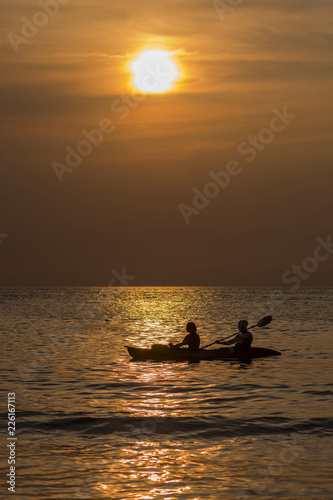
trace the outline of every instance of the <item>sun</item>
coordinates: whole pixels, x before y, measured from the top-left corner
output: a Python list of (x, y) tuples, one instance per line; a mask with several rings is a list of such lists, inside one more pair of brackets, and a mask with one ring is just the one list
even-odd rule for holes
[(175, 81), (177, 80), (179, 73), (176, 63), (172, 60), (172, 53), (162, 50), (149, 50), (141, 53), (131, 64), (132, 80), (132, 84), (136, 89), (146, 93), (162, 93), (171, 90)]

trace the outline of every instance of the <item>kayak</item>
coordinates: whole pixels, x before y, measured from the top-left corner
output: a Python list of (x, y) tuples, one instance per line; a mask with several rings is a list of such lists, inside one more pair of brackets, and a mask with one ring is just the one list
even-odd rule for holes
[(190, 350), (186, 348), (171, 349), (167, 346), (157, 345), (150, 349), (127, 346), (126, 347), (130, 356), (135, 360), (172, 361), (190, 361), (213, 360), (249, 360), (257, 358), (261, 358), (271, 356), (278, 356), (282, 354), (275, 350), (257, 347), (252, 347), (248, 349), (236, 350), (232, 347), (207, 350), (203, 349), (199, 350)]

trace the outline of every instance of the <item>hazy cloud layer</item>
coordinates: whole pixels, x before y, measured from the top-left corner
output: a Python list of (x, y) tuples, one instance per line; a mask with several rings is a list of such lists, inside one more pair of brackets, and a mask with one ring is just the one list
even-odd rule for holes
[[(332, 77), (333, 5), (331, 1), (245, 1), (221, 20), (211, 1), (129, 1), (122, 4), (107, 0), (73, 0), (59, 8), (59, 12), (15, 53), (8, 37), (9, 32), (21, 35), (24, 16), (30, 20), (41, 8), (36, 0), (8, 1), (1, 6), (0, 55), (2, 62), (1, 96), (2, 135), (1, 232), (10, 234), (0, 246), (2, 285), (53, 284), (108, 284), (111, 269), (124, 267), (137, 277), (136, 284), (213, 284), (217, 285), (280, 284), (282, 272), (312, 254), (318, 236), (326, 237), (331, 231), (332, 196), (331, 187), (333, 178), (331, 136), (333, 126), (331, 97)], [(138, 51), (156, 46), (173, 51), (183, 73), (175, 91), (169, 94), (148, 96), (138, 105), (124, 111), (122, 99), (132, 93), (128, 63)], [(192, 205), (194, 187), (203, 192), (211, 171), (222, 171), (229, 160), (238, 160), (243, 171), (187, 225), (178, 208), (180, 203)], [(76, 167), (59, 182), (51, 166), (54, 161), (65, 163), (66, 147), (75, 148), (84, 138), (82, 131), (95, 129), (105, 117), (113, 122), (115, 130)], [(282, 109), (298, 116), (249, 162), (239, 151), (239, 145), (269, 126), (275, 108)], [(329, 259), (305, 284), (332, 284), (333, 259)]]

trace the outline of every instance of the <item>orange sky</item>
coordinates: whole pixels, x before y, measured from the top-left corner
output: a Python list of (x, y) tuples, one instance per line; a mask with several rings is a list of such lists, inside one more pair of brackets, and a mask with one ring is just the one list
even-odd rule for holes
[[(240, 2), (238, 7), (225, 11), (228, 2), (192, 1), (176, 0), (165, 2), (130, 0), (122, 4), (108, 0), (10, 1), (1, 6), (1, 108), (2, 112), (1, 213), (0, 233), (9, 237), (0, 239), (1, 285), (108, 285), (113, 268), (135, 276), (132, 285), (282, 285), (282, 274), (313, 254), (318, 236), (325, 239), (332, 233), (332, 79), (333, 5), (331, 0), (302, 0), (271, 2), (256, 0)], [(146, 95), (140, 102), (130, 84), (129, 63), (142, 50), (155, 48), (171, 51), (183, 74), (171, 93)], [(239, 164), (241, 172), (200, 211), (193, 206), (194, 188), (203, 193), (212, 172), (221, 172), (231, 160)], [(112, 132), (103, 134), (103, 139), (71, 172), (66, 162), (67, 147), (75, 149), (85, 137), (82, 131), (95, 129), (112, 121)], [(275, 109), (296, 116), (265, 144), (259, 141), (254, 160), (249, 163), (250, 153), (244, 154), (251, 136), (266, 138)], [(321, 263), (302, 285), (332, 285), (333, 257)], [(68, 167), (60, 182), (53, 168), (54, 162)], [(194, 209), (186, 223), (180, 204)], [(28, 22), (44, 25), (36, 28)]]

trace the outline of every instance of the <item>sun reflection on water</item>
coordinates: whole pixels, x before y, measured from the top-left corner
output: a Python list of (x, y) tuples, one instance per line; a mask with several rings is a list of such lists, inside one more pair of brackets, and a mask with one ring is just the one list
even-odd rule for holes
[[(26, 380), (15, 382), (20, 399), (20, 415), (22, 472), (18, 486), (31, 498), (73, 499), (164, 500), (188, 500), (250, 497), (254, 497), (253, 478), (267, 499), (266, 481), (272, 481), (272, 492), (278, 497), (299, 498), (299, 492), (323, 491), (322, 498), (332, 498), (330, 475), (325, 473), (331, 463), (332, 438), (329, 400), (331, 385), (331, 359), (328, 340), (332, 335), (332, 293), (326, 289), (315, 302), (308, 291), (299, 291), (298, 297), (289, 296), (282, 309), (282, 330), (255, 333), (255, 344), (279, 349), (285, 353), (279, 360), (259, 360), (247, 367), (234, 363), (206, 362), (197, 366), (184, 363), (130, 363), (124, 344), (147, 345), (183, 339), (186, 321), (192, 320), (197, 323), (203, 345), (233, 332), (235, 318), (242, 317), (251, 304), (264, 299), (266, 292), (249, 290), (169, 289), (122, 289), (117, 295), (109, 288), (99, 300), (101, 312), (96, 319), (91, 319), (96, 311), (96, 300), (83, 316), (74, 311), (84, 300), (87, 304), (101, 292), (90, 289), (61, 291), (65, 298), (59, 300), (57, 291), (42, 292), (40, 302), (27, 297), (27, 291), (17, 294), (18, 299), (8, 301), (8, 290), (3, 298), (13, 317), (5, 317), (3, 332), (8, 328), (9, 343), (3, 343), (2, 358), (17, 366), (34, 352), (38, 352), (51, 338), (57, 339), (58, 355), (43, 368), (34, 370)], [(313, 343), (313, 332), (318, 330), (321, 336), (317, 348)], [(64, 326), (75, 323), (72, 337)], [(282, 476), (276, 476), (276, 466), (284, 466)], [(290, 462), (290, 446), (296, 453), (294, 461)], [(11, 381), (14, 373), (8, 366), (7, 375)], [(286, 343), (297, 343), (296, 350)], [(21, 313), (15, 317), (18, 305)], [(258, 478), (258, 471), (266, 474)]]
[(172, 495), (179, 495), (191, 489), (187, 484), (178, 484), (183, 482), (180, 478), (174, 477), (174, 473), (168, 470), (176, 464), (178, 468), (183, 468), (188, 465), (188, 461), (191, 455), (190, 453), (186, 453), (178, 447), (168, 448), (160, 448), (159, 444), (147, 442), (136, 442), (137, 449), (122, 448), (122, 454), (123, 458), (119, 461), (127, 471), (128, 476), (133, 482), (133, 486), (137, 483), (147, 482), (156, 483), (154, 487), (144, 494), (137, 494), (132, 498), (141, 499), (147, 498), (151, 499), (160, 498), (166, 499), (176, 498)]

